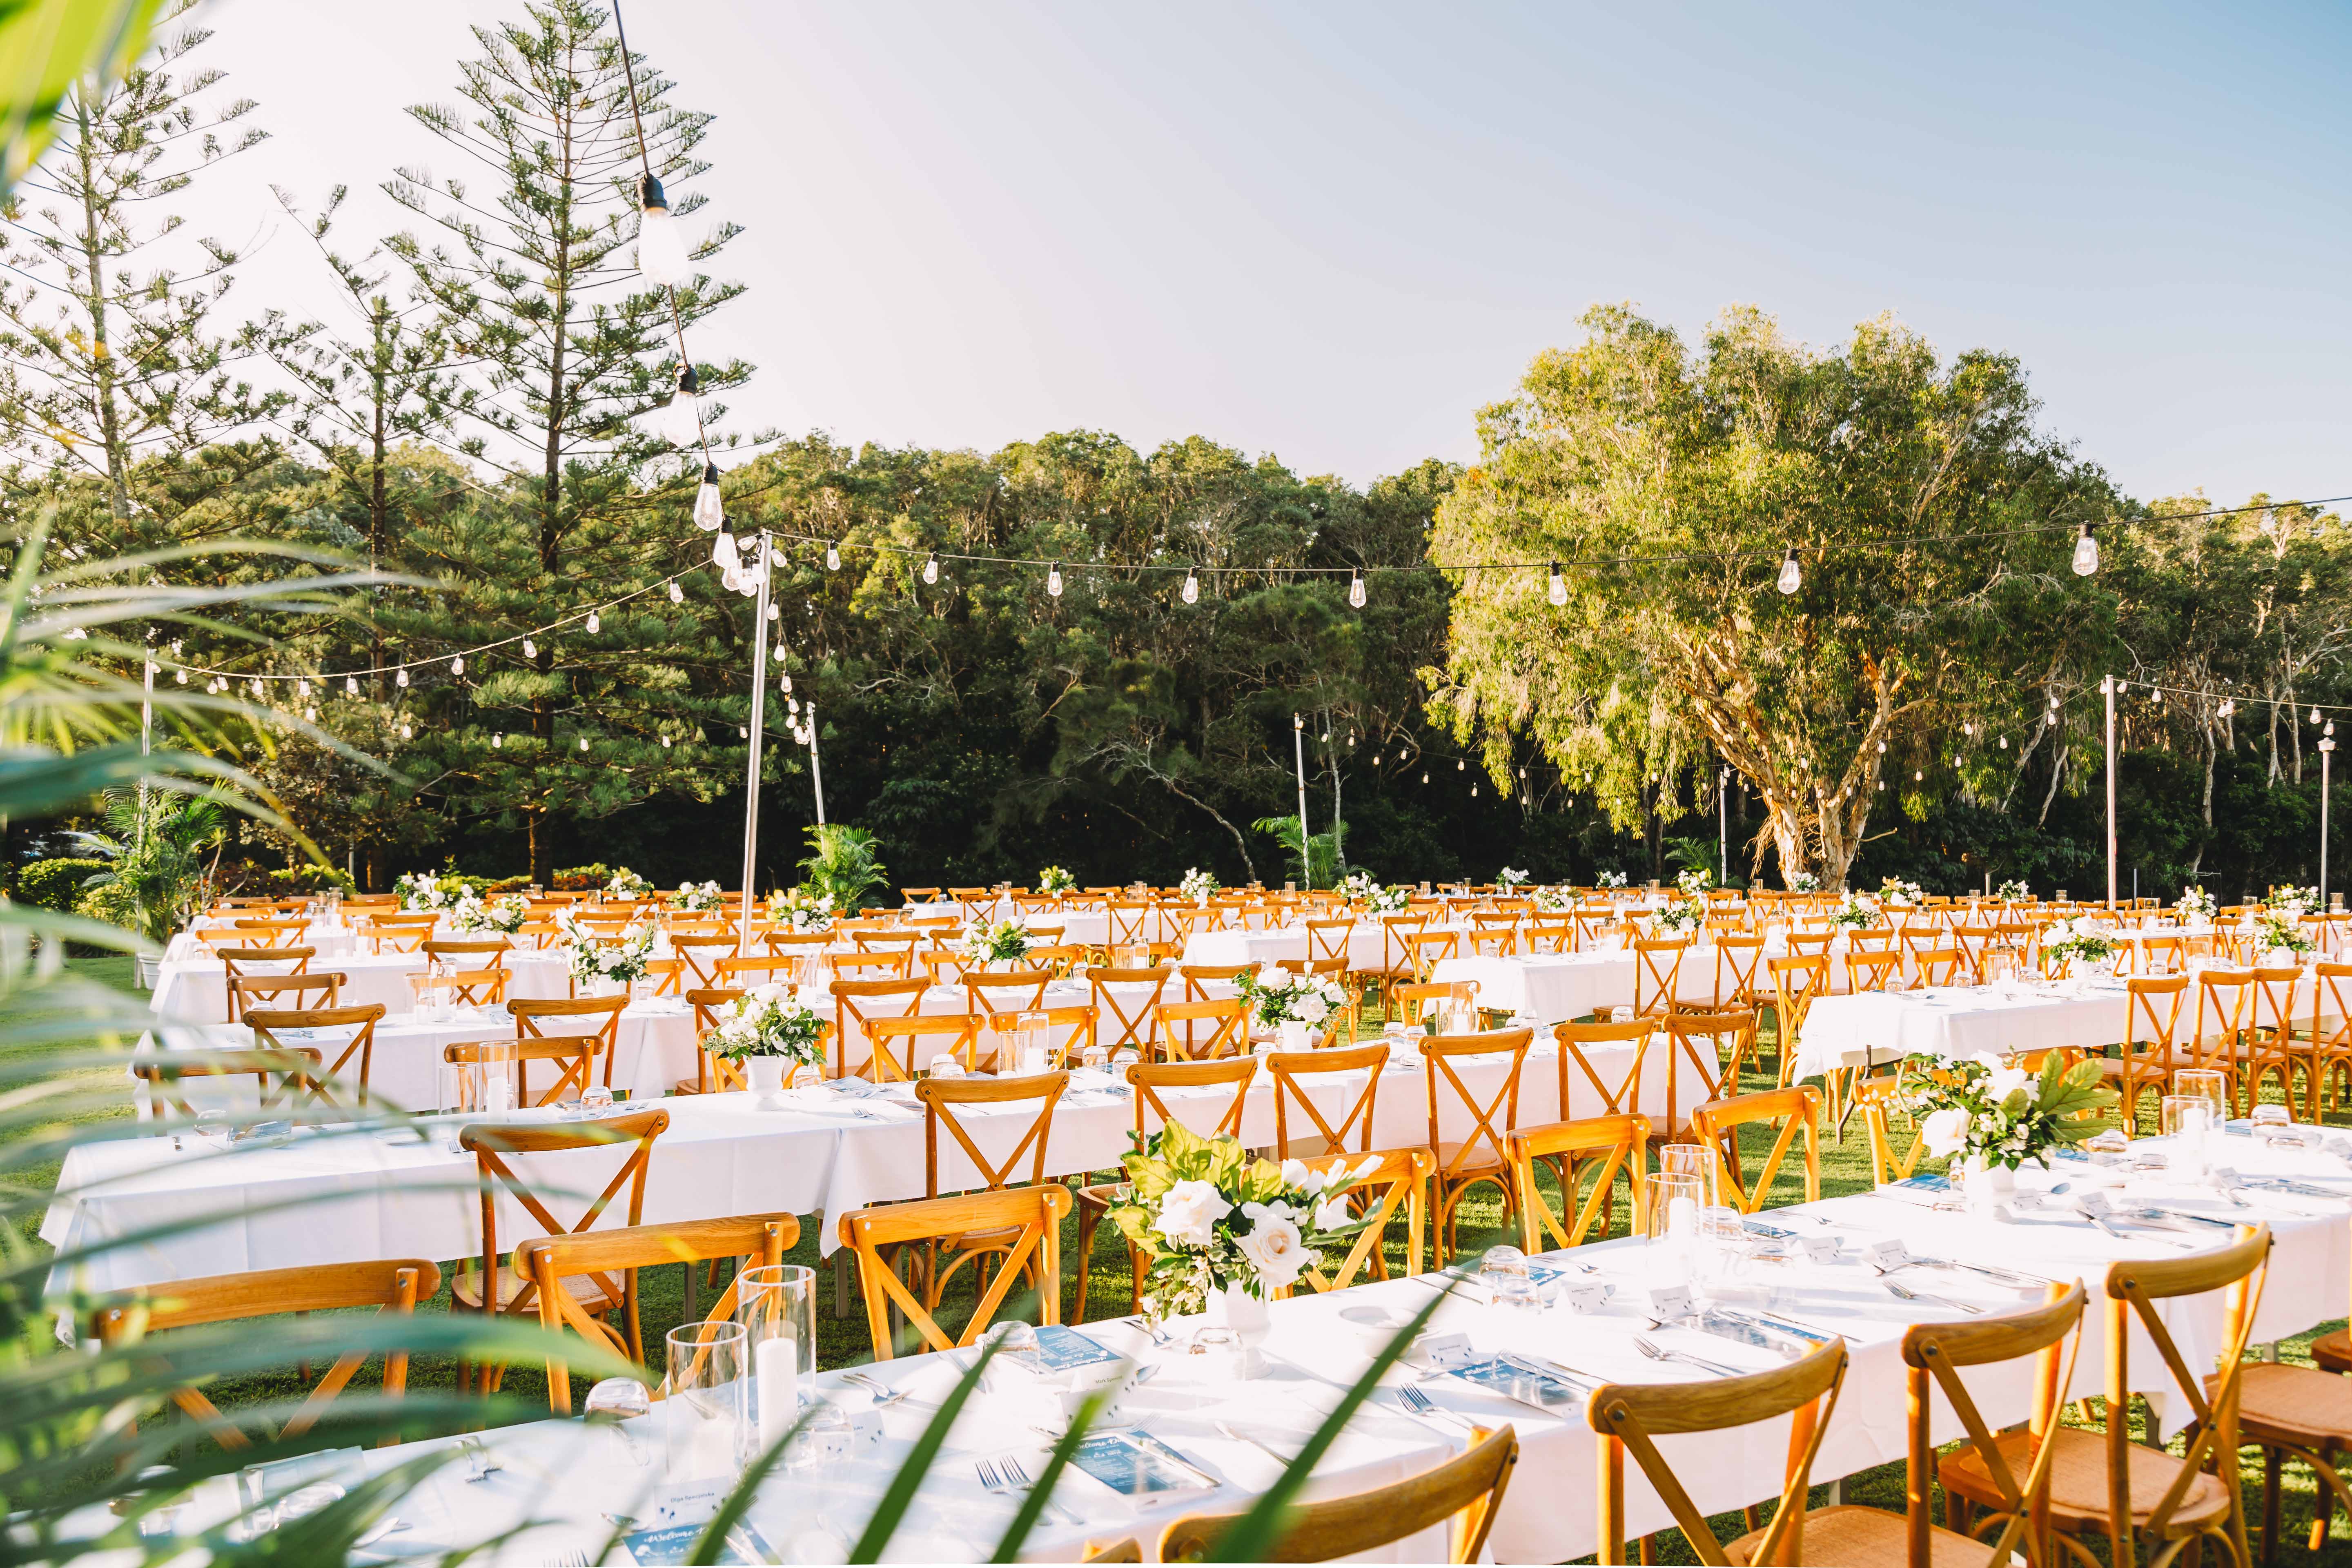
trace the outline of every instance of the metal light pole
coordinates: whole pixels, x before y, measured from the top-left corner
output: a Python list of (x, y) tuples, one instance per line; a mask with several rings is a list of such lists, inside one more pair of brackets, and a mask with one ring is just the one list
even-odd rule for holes
[(1307, 839), (1307, 790), (1303, 761), (1303, 716), (1294, 712), (1295, 758), (1298, 795), (1298, 816), (1302, 860), (1301, 874), (1308, 890), (1312, 890), (1311, 853)]
[(2325, 912), (2328, 906), (2328, 834), (2332, 753), (2336, 743), (2331, 737), (2319, 742), (2323, 776), (2322, 784), (2318, 889), (2321, 911)]
[(1730, 770), (1727, 766), (1721, 766), (1718, 773), (1718, 882), (1727, 886), (1728, 879), (1727, 848), (1727, 811), (1726, 789)]
[(759, 799), (768, 660), (767, 618), (772, 574), (770, 537), (763, 530), (758, 536), (755, 564), (756, 585), (754, 674), (748, 733), (746, 809), (741, 863), (741, 904), (739, 923), (739, 955), (749, 955), (755, 894), (755, 865), (759, 819)]
[(816, 824), (820, 827), (825, 826), (825, 818), (818, 744), (817, 721), (814, 702), (806, 703), (806, 730), (814, 790)]
[(2110, 674), (2103, 679), (2102, 689), (2105, 700), (2107, 906), (2111, 911), (2116, 908), (2117, 897), (2117, 846), (2116, 756), (2116, 680)]

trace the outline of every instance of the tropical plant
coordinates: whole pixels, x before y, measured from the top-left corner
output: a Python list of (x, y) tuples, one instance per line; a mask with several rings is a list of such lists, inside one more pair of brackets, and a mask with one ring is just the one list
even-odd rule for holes
[(1300, 824), (1297, 816), (1269, 816), (1257, 819), (1252, 825), (1255, 830), (1273, 836), (1286, 851), (1288, 877), (1305, 889), (1337, 887), (1340, 881), (1342, 846), (1346, 825), (1339, 822), (1332, 829), (1307, 837), (1303, 858), (1300, 850)]
[(2038, 1075), (1984, 1052), (1964, 1058), (1918, 1056), (1906, 1060), (1902, 1074), (1904, 1100), (1920, 1119), (1921, 1136), (1931, 1157), (1980, 1158), (1988, 1164), (2011, 1168), (2058, 1148), (2074, 1145), (2104, 1130), (2108, 1123), (2093, 1114), (2115, 1106), (2119, 1095), (2103, 1087), (2097, 1061), (2069, 1062), (2064, 1053), (2053, 1052)]
[(800, 862), (804, 890), (827, 901), (831, 909), (851, 915), (864, 907), (867, 895), (885, 883), (887, 872), (878, 857), (877, 838), (869, 831), (840, 824), (812, 826), (805, 832), (812, 853)]
[(100, 811), (110, 833), (80, 832), (72, 835), (78, 845), (108, 863), (110, 868), (90, 878), (79, 911), (125, 924), (159, 948), (208, 900), (211, 868), (226, 837), (226, 815), (219, 799), (186, 796), (163, 790), (115, 789), (105, 795)]

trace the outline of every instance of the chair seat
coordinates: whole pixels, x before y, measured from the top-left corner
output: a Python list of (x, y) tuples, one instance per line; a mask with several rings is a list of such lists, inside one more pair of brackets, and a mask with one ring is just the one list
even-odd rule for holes
[[(593, 1316), (609, 1312), (622, 1305), (621, 1300), (607, 1293), (597, 1283), (595, 1276), (583, 1275), (566, 1277), (560, 1282), (582, 1310)], [(459, 1272), (451, 1279), (449, 1287), (454, 1303), (477, 1311), (482, 1309), (479, 1265)], [(499, 1269), (499, 1310), (509, 1310), (529, 1282), (515, 1273), (510, 1264)]]
[[(2105, 1531), (2108, 1502), (2105, 1438), (2104, 1433), (2062, 1426), (2051, 1435), (2057, 1447), (2051, 1470), (2051, 1509), (2053, 1524), (2071, 1534)], [(2135, 1523), (2143, 1525), (2181, 1469), (2179, 1458), (2135, 1442), (2127, 1447), (2127, 1474)], [(2001, 1500), (1973, 1445), (1945, 1456), (1938, 1463), (1938, 1478), (1946, 1488), (1985, 1508), (1999, 1508)], [(2175, 1533), (2222, 1519), (2228, 1511), (2229, 1498), (2216, 1476), (2200, 1471), (2170, 1521)], [(2034, 1445), (2031, 1432), (2021, 1429), (2000, 1436), (1996, 1441), (2013, 1475), (2024, 1477), (2032, 1464)]]
[(2352, 1330), (2337, 1329), (2314, 1341), (2310, 1347), (2310, 1354), (2320, 1368), (2336, 1373), (2352, 1372)]
[[(1827, 1568), (1873, 1568), (1879, 1564), (1900, 1568), (1908, 1563), (1907, 1521), (1902, 1514), (1862, 1506), (1841, 1506), (1808, 1510), (1804, 1517), (1803, 1562)], [(1941, 1527), (1930, 1526), (1929, 1562), (1933, 1568), (1984, 1568), (1989, 1544)], [(1727, 1563), (1747, 1565), (1767, 1531), (1759, 1529), (1724, 1546)]]
[(1457, 1166), (1453, 1163), (1465, 1145), (1461, 1142), (1442, 1142), (1436, 1145), (1435, 1152), (1439, 1174), (1446, 1181), (1454, 1182), (1498, 1174), (1507, 1169), (1507, 1163), (1496, 1154), (1491, 1144), (1481, 1139), (1479, 1147)]
[(1073, 1190), (1074, 1200), (1080, 1205), (1105, 1211), (1121, 1200), (1120, 1195), (1129, 1184), (1090, 1184)]
[[(2352, 1380), (2331, 1371), (2277, 1363), (2249, 1363), (2242, 1371), (2241, 1426), (2244, 1441), (2259, 1443), (2284, 1443), (2308, 1447), (2352, 1447)], [(2345, 1330), (2327, 1337), (2338, 1340), (2337, 1354), (2341, 1355)]]

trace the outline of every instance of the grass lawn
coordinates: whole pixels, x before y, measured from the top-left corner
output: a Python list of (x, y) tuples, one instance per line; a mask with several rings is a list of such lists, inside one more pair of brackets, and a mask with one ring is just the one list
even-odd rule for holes
[[(817, 1258), (817, 1237), (808, 1226), (789, 1258), (821, 1269), (817, 1323), (821, 1364), (829, 1368), (872, 1360), (864, 1307), (853, 1273), (846, 1285), (847, 1312), (836, 1317), (835, 1272)], [(1130, 1276), (1124, 1243), (1108, 1225), (1097, 1229), (1090, 1257), (1077, 1261), (1076, 1215), (1064, 1226), (1064, 1308), (1069, 1305), (1076, 1266), (1088, 1271), (1088, 1320), (1121, 1316), (1132, 1310)], [(660, 1373), (664, 1332), (685, 1320), (685, 1269), (666, 1268), (641, 1272), (641, 1325), (652, 1371)], [(1823, 1196), (1867, 1190), (1872, 1181), (1866, 1142), (1856, 1119), (1843, 1142), (1825, 1139), (1821, 1163)], [(2290, 1463), (2285, 1471), (2282, 1546), (2287, 1556), (2303, 1557), (2312, 1518), (2315, 1479), (2305, 1466)], [(1505, 1231), (1502, 1206), (1492, 1188), (1465, 1198), (1461, 1213), (1460, 1254), (1473, 1259), (1490, 1243), (1517, 1239)], [(278, 1377), (251, 1377), (212, 1392), (224, 1410), (263, 1399), (299, 1398), (303, 1386), (290, 1370)], [(506, 1376), (507, 1419), (532, 1419), (546, 1410), (544, 1372), (537, 1366), (516, 1366)], [(1898, 1462), (1847, 1480), (1846, 1500), (1901, 1510), (1904, 1469)], [(455, 1390), (455, 1366), (448, 1362), (420, 1358), (410, 1373), (412, 1387)], [(128, 959), (75, 959), (72, 968), (121, 984), (130, 981)], [(71, 1119), (89, 1124), (130, 1115), (127, 1090)], [(2329, 1544), (2317, 1560), (2352, 1563), (2352, 1529), (2338, 1518)], [(1801, 1167), (1793, 1152), (1778, 1182), (1775, 1202), (1801, 1199)], [(2259, 1526), (2261, 1467), (2257, 1451), (2248, 1450), (2246, 1475), (2249, 1512)], [(1669, 1563), (1696, 1562), (1677, 1531), (1656, 1539), (1657, 1560)], [(968, 1313), (971, 1291), (966, 1284), (941, 1314), (942, 1325), (959, 1324)], [(54, 1186), (57, 1166), (20, 1170), (16, 1180), (45, 1191)], [(2305, 1361), (2308, 1340), (2334, 1324), (2277, 1347), (2283, 1359)], [(1389, 1257), (1402, 1265), (1402, 1220), (1392, 1227)], [(1727, 1541), (1741, 1529), (1736, 1514), (1714, 1521)], [(87, 1074), (93, 1088), (103, 1088), (113, 1068)], [(1770, 1088), (1770, 1078), (1750, 1074), (1745, 1088)], [(37, 1214), (20, 1221), (20, 1230), (29, 1241)], [(1756, 1158), (1760, 1160), (1768, 1130), (1759, 1128)], [(1613, 1234), (1622, 1234), (1626, 1215), (1621, 1203)], [(429, 1310), (447, 1309), (446, 1287)], [(1768, 1060), (1774, 1047), (1769, 1026), (1764, 1045)], [(371, 1368), (354, 1386), (365, 1386), (376, 1375)], [(712, 1298), (699, 1292), (705, 1311)]]

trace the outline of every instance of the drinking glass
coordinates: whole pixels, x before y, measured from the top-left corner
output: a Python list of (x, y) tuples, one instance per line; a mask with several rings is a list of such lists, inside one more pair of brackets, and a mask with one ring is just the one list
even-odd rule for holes
[(514, 1110), (519, 1103), (518, 1064), (512, 1041), (483, 1041), (477, 1047), (478, 1059), (471, 1068), (473, 1075), (472, 1110), (488, 1115)]
[(436, 1066), (436, 1109), (442, 1113), (461, 1113), (471, 1109), (471, 1073), (467, 1065), (443, 1060)]
[(1044, 1073), (1055, 1069), (1049, 1022), (1044, 1012), (1024, 1012), (1016, 1016), (1013, 1035), (1018, 1072), (1025, 1074)]
[(1700, 1226), (1701, 1247), (1710, 1282), (1719, 1289), (1727, 1285), (1744, 1271), (1748, 1250), (1748, 1236), (1738, 1210), (1718, 1206), (1703, 1209)]
[(2167, 1157), (2168, 1167), (2179, 1174), (2194, 1177), (2205, 1174), (2207, 1139), (2215, 1124), (2211, 1104), (2202, 1095), (2166, 1095), (2161, 1100), (2161, 1132), (2174, 1143)]
[(1216, 1327), (1203, 1327), (1194, 1331), (1190, 1348), (1191, 1354), (1203, 1358), (1203, 1369), (1212, 1379), (1239, 1379), (1245, 1370), (1244, 1361), (1245, 1352), (1238, 1334), (1233, 1330)]
[(850, 1416), (837, 1406), (818, 1399), (785, 1453), (785, 1468), (794, 1470), (822, 1468), (846, 1458), (854, 1446), (855, 1427)]
[(1709, 1207), (1717, 1206), (1720, 1201), (1717, 1184), (1719, 1164), (1712, 1146), (1699, 1143), (1674, 1143), (1661, 1146), (1658, 1152), (1663, 1173), (1688, 1176), (1698, 1182), (1705, 1205)]
[(672, 1484), (732, 1477), (737, 1471), (747, 1417), (746, 1329), (740, 1322), (704, 1321), (670, 1330), (666, 1337), (667, 1365), (664, 1407), (667, 1416), (667, 1478)]
[(2229, 1100), (2227, 1073), (2210, 1068), (2186, 1068), (2176, 1071), (2172, 1091), (2176, 1095), (2200, 1097), (2210, 1103), (2209, 1127), (2217, 1131), (2227, 1118)]
[(652, 1461), (629, 1422), (648, 1414), (651, 1408), (650, 1392), (644, 1384), (630, 1376), (600, 1380), (590, 1390), (583, 1403), (583, 1418), (587, 1424), (610, 1426), (621, 1437), (631, 1464), (643, 1468)]
[(1703, 1185), (1695, 1176), (1662, 1172), (1643, 1176), (1644, 1231), (1654, 1277), (1664, 1283), (1687, 1282), (1692, 1279), (1703, 1208)]
[(797, 1415), (801, 1381), (815, 1374), (814, 1271), (808, 1267), (789, 1264), (749, 1268), (739, 1277), (737, 1321), (746, 1330), (754, 1390), (757, 1447), (763, 1450), (780, 1441)]

